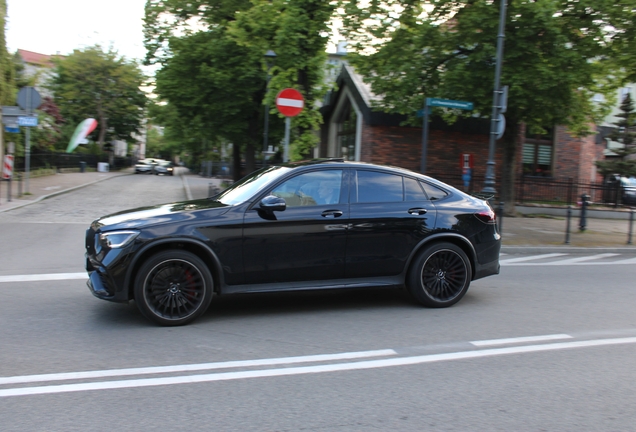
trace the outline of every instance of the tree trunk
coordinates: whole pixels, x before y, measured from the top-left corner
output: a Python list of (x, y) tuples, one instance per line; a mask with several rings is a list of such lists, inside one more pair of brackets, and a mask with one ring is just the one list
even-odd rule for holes
[(240, 145), (236, 143), (233, 143), (233, 180), (235, 181), (240, 180), (243, 176), (241, 172), (241, 158)]

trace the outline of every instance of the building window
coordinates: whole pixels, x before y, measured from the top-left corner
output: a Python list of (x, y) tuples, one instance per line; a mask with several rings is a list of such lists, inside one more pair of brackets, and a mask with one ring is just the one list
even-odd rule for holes
[(346, 160), (355, 160), (356, 156), (355, 148), (356, 146), (356, 138), (357, 118), (356, 113), (349, 102), (344, 108), (338, 124), (337, 135), (337, 146), (338, 156), (343, 158)]
[(522, 159), (524, 175), (533, 176), (552, 177), (552, 170), (554, 132), (554, 128), (548, 128), (542, 133), (532, 133), (527, 127), (525, 139), (523, 145), (523, 152)]

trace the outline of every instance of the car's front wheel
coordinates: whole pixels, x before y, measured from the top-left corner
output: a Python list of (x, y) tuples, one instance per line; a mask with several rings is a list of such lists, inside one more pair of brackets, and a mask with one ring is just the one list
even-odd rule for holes
[(451, 243), (442, 242), (431, 245), (422, 250), (415, 259), (410, 271), (408, 281), (408, 288), (417, 301), (428, 307), (438, 308), (450, 306), (458, 302), (465, 294), (468, 289), (472, 274), (471, 263), (462, 249)]
[(152, 256), (144, 263), (137, 274), (134, 290), (136, 304), (143, 315), (149, 319), (161, 325), (170, 326), (184, 325), (193, 321), (207, 310), (213, 295), (213, 278), (206, 264), (199, 258), (190, 252), (179, 250), (168, 250)]

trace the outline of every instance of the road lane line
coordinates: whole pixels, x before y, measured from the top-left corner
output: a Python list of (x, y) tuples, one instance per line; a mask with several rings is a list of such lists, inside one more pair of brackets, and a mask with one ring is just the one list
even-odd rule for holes
[(84, 279), (88, 279), (88, 276), (86, 272), (79, 273), (64, 273), (44, 274), (14, 275), (0, 276), (0, 283), (5, 282), (22, 282), (41, 281), (64, 280)]
[(530, 353), (568, 349), (595, 347), (636, 343), (636, 337), (580, 341), (489, 349), (417, 356), (363, 361), (358, 362), (259, 370), (234, 372), (225, 372), (209, 374), (128, 380), (31, 387), (16, 388), (0, 390), (0, 397), (7, 397), (62, 393), (97, 390), (150, 387), (180, 384), (188, 384), (232, 380), (322, 373), (372, 369), (379, 368), (422, 364), (445, 361), (470, 359), (512, 354)]
[(500, 264), (505, 264), (521, 262), (540, 259), (551, 258), (566, 255), (568, 255), (564, 253), (548, 253), (550, 254), (545, 254), (529, 256), (526, 257), (514, 258), (503, 260), (500, 261)]
[(396, 355), (398, 353), (391, 349), (341, 353), (264, 359), (231, 361), (195, 364), (177, 365), (153, 367), (133, 368), (75, 372), (32, 375), (8, 377), (0, 377), (0, 385), (52, 381), (99, 378), (121, 376), (156, 374), (233, 368), (244, 367), (267, 366), (340, 360), (350, 360), (364, 358)]
[(616, 253), (606, 253), (602, 254), (571, 258), (552, 262), (545, 264), (550, 265), (561, 265), (578, 263), (596, 259), (600, 259), (614, 256), (621, 255)]
[(477, 347), (486, 346), (491, 346), (508, 344), (523, 343), (545, 341), (552, 340), (565, 339), (569, 339), (573, 337), (566, 334), (552, 334), (554, 335), (531, 336), (527, 337), (523, 337), (509, 338), (488, 340), (472, 341), (469, 343)]

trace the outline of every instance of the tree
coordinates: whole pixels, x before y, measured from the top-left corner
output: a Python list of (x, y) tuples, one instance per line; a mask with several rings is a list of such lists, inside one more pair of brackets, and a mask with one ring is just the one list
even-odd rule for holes
[(0, 0), (0, 27), (1, 31), (0, 36), (0, 102), (3, 105), (14, 105), (16, 92), (14, 77), (15, 75), (15, 68), (13, 64), (12, 59), (7, 50), (6, 46), (5, 31), (7, 11), (7, 5), (6, 0)]
[(322, 123), (322, 119), (317, 102), (321, 101), (328, 89), (324, 83), (324, 75), (327, 56), (326, 47), (330, 32), (329, 26), (335, 10), (335, 3), (322, 0), (254, 0), (252, 8), (239, 15), (236, 21), (230, 24), (230, 33), (239, 44), (255, 48), (257, 52), (263, 53), (271, 49), (277, 53), (276, 64), (276, 73), (271, 82), (265, 100), (273, 107), (276, 94), (284, 88), (293, 87), (299, 89), (306, 101), (305, 109), (292, 121), (298, 127), (291, 146), (294, 159), (308, 158), (318, 142), (317, 131)]
[(608, 137), (613, 140), (621, 143), (624, 146), (611, 150), (616, 154), (616, 158), (609, 160), (597, 162), (597, 165), (604, 176), (610, 174), (619, 174), (623, 176), (636, 176), (636, 160), (632, 157), (636, 152), (636, 112), (629, 92), (624, 98), (620, 107), (620, 113), (617, 114), (618, 120), (612, 124), (617, 127)]
[[(616, 2), (605, 0), (542, 0), (536, 1), (509, 1), (505, 32), (505, 44), (501, 84), (509, 86), (506, 133), (498, 145), (503, 151), (500, 197), (506, 204), (506, 213), (514, 211), (515, 155), (520, 124), (535, 130), (560, 125), (566, 125), (573, 135), (591, 134), (590, 123), (601, 119), (607, 106), (596, 106), (591, 100), (594, 93), (610, 94), (618, 85), (616, 65), (612, 60), (614, 46), (625, 39), (625, 30), (634, 23), (634, 0), (623, 0), (625, 10), (617, 11)], [(425, 96), (474, 101), (477, 115), (487, 118), (491, 113), (500, 1), (484, 0), (440, 0), (428, 3), (409, 0), (371, 1), (368, 7), (362, 9), (356, 1), (344, 1), (344, 31), (356, 53), (349, 55), (350, 61), (371, 85), (374, 93), (384, 96), (380, 106), (390, 112), (413, 115), (422, 106)], [(444, 115), (462, 115), (442, 109)]]
[[(321, 119), (315, 102), (321, 98), (322, 71), (324, 67), (326, 37), (323, 30), (333, 8), (329, 3), (316, 0), (270, 1), (255, 0), (251, 2), (239, 0), (225, 2), (168, 0), (164, 1), (149, 0), (146, 7), (146, 46), (149, 52), (147, 62), (160, 64), (162, 68), (156, 75), (158, 95), (179, 113), (180, 121), (188, 125), (188, 134), (198, 136), (198, 143), (229, 141), (233, 143), (235, 175), (239, 175), (241, 150), (244, 154), (247, 171), (253, 170), (256, 149), (260, 150), (264, 123), (264, 102), (273, 107), (273, 100), (279, 89), (290, 86), (299, 87), (305, 96), (307, 110), (294, 121), (299, 128), (296, 141), (297, 156), (307, 155), (316, 142), (315, 130)], [(267, 95), (265, 89), (267, 71), (263, 55), (269, 49), (275, 50), (278, 55)], [(282, 139), (282, 122), (272, 122), (269, 134), (271, 143)], [(187, 26), (196, 20), (197, 30)]]
[(55, 65), (55, 73), (51, 80), (50, 87), (54, 94), (62, 115), (73, 128), (66, 129), (66, 134), (86, 118), (94, 118), (99, 122), (96, 131), (98, 144), (101, 148), (106, 140), (118, 139), (132, 142), (132, 134), (137, 133), (140, 128), (147, 97), (141, 88), (144, 83), (144, 76), (135, 62), (129, 62), (111, 49), (105, 53), (99, 45), (81, 50), (75, 50), (71, 55), (54, 59)]

